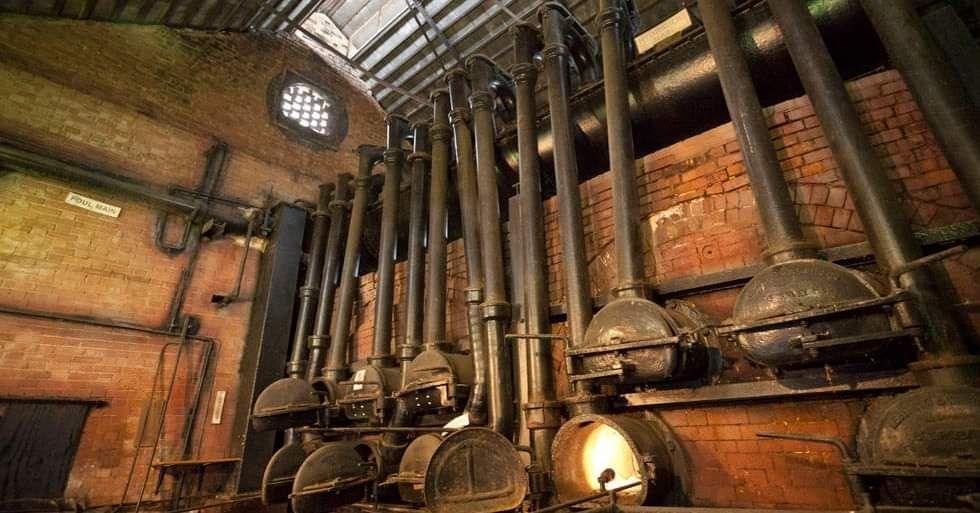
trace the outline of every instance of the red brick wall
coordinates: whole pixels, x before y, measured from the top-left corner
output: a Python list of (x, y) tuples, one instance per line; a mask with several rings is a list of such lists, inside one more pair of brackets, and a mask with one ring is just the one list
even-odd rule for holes
[[(197, 186), (210, 148), (216, 139), (228, 142), (231, 158), (217, 193), (257, 203), (268, 197), (281, 201), (315, 200), (317, 185), (339, 172), (357, 169), (353, 147), (382, 140), (383, 117), (375, 102), (344, 74), (333, 72), (316, 54), (284, 38), (239, 34), (206, 34), (152, 27), (0, 16), (0, 140), (31, 144), (48, 154), (159, 185)], [(156, 211), (131, 198), (34, 174), (0, 172), (0, 306), (100, 317), (153, 326), (164, 323), (171, 297), (189, 255), (166, 256), (153, 245)], [(0, 314), (0, 396), (103, 398), (109, 404), (94, 411), (85, 426), (66, 494), (94, 505), (118, 502), (134, 457), (138, 465), (126, 500), (136, 500), (149, 458), (149, 448), (135, 449), (141, 417), (154, 389), (158, 400), (168, 382), (177, 350), (167, 346), (161, 375), (155, 379), (154, 371), (162, 347), (176, 339), (131, 331)], [(219, 309), (210, 303), (210, 295), (232, 291), (243, 246), (240, 236), (203, 244), (183, 311), (201, 318), (201, 334), (218, 340), (216, 359), (212, 364), (213, 386), (206, 388), (193, 438), (193, 458), (235, 457), (238, 443), (231, 438), (241, 354), (251, 305), (247, 299)], [(284, 137), (270, 122), (266, 100), (269, 81), (284, 69), (294, 70), (329, 87), (346, 101), (351, 131), (338, 151), (313, 151)], [(178, 458), (177, 445), (198, 373), (202, 344), (194, 341), (182, 359), (157, 461)], [(123, 208), (118, 218), (105, 217), (64, 203), (69, 190)], [(260, 253), (252, 251), (241, 296), (252, 296)], [(221, 424), (210, 424), (215, 391), (227, 391)]]
[[(727, 507), (847, 508), (851, 502), (837, 454), (829, 447), (796, 442), (759, 440), (756, 431), (802, 432), (842, 438), (852, 445), (857, 423), (866, 405), (865, 398), (666, 409), (659, 413), (677, 433), (692, 462), (694, 500), (697, 505)], [(637, 161), (647, 280), (655, 282), (737, 268), (760, 262), (764, 243), (754, 200), (731, 123), (726, 124), (648, 155)], [(847, 86), (914, 229), (941, 227), (959, 221), (977, 219), (901, 78), (892, 70), (854, 81)], [(823, 248), (865, 241), (865, 234), (807, 97), (799, 98), (766, 109), (772, 136), (806, 235)], [(592, 295), (604, 295), (615, 280), (610, 180), (608, 172), (580, 185)], [(551, 304), (561, 304), (564, 292), (556, 197), (545, 202), (545, 213)], [(960, 302), (980, 299), (980, 250), (974, 250), (945, 262)], [(459, 240), (452, 247), (450, 266), (451, 333), (461, 337), (466, 333), (462, 291), (465, 287), (465, 265)], [(738, 290), (728, 290), (685, 298), (721, 320), (729, 316)], [(740, 359), (726, 375), (726, 379), (750, 379), (766, 372)], [(362, 319), (357, 333), (361, 356), (368, 354), (373, 331), (370, 314)], [(560, 396), (569, 393), (561, 350), (557, 350), (553, 359)], [(371, 298), (373, 281), (363, 281), (362, 297)], [(980, 325), (980, 315), (963, 316), (976, 330)], [(554, 325), (555, 331), (564, 331), (565, 325)]]

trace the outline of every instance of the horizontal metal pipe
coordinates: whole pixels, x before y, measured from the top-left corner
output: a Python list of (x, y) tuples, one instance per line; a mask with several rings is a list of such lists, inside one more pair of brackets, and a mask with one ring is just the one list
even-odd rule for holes
[[(707, 40), (703, 33), (696, 33), (684, 42), (664, 52), (646, 55), (631, 64), (629, 71), (629, 105), (633, 131), (645, 135), (636, 140), (636, 154), (641, 156), (727, 122), (729, 117)], [(803, 91), (779, 32), (764, 6), (760, 5), (737, 15), (735, 23), (740, 46), (747, 60), (763, 106), (769, 106), (802, 95)], [(857, 0), (809, 0), (808, 5), (844, 78), (852, 78), (885, 64), (885, 54)], [(578, 93), (569, 101), (581, 181), (609, 169), (605, 115), (602, 82), (596, 82)], [(516, 128), (511, 127), (500, 137), (498, 157), (505, 172), (516, 173), (518, 168)], [(538, 150), (545, 167), (553, 168), (554, 139), (545, 120), (538, 137)], [(545, 197), (553, 194), (553, 183), (545, 182)]]

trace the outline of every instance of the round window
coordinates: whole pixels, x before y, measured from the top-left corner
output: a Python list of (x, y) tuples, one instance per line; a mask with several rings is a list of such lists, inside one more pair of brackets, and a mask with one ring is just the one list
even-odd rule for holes
[(282, 129), (295, 140), (314, 147), (336, 149), (347, 133), (347, 119), (343, 101), (323, 88), (292, 74), (287, 73), (278, 82), (273, 90), (277, 93), (270, 98), (274, 112), (274, 117)]

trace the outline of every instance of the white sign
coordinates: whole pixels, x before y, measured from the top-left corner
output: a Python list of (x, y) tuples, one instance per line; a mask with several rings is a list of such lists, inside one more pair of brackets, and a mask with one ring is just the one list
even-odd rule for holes
[(216, 392), (214, 400), (214, 404), (212, 412), (211, 420), (211, 424), (221, 424), (222, 419), (223, 407), (225, 402), (226, 394), (226, 390), (221, 390)]
[(103, 215), (115, 218), (118, 218), (121, 212), (121, 207), (115, 206), (92, 199), (78, 194), (74, 192), (69, 192), (65, 200), (65, 202), (71, 205)]

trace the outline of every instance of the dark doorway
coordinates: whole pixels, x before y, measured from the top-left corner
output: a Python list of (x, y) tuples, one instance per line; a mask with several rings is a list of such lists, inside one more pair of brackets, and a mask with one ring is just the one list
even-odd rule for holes
[(90, 409), (98, 403), (35, 399), (0, 399), (0, 503), (37, 499), (50, 499), (62, 497), (78, 445), (82, 429)]

